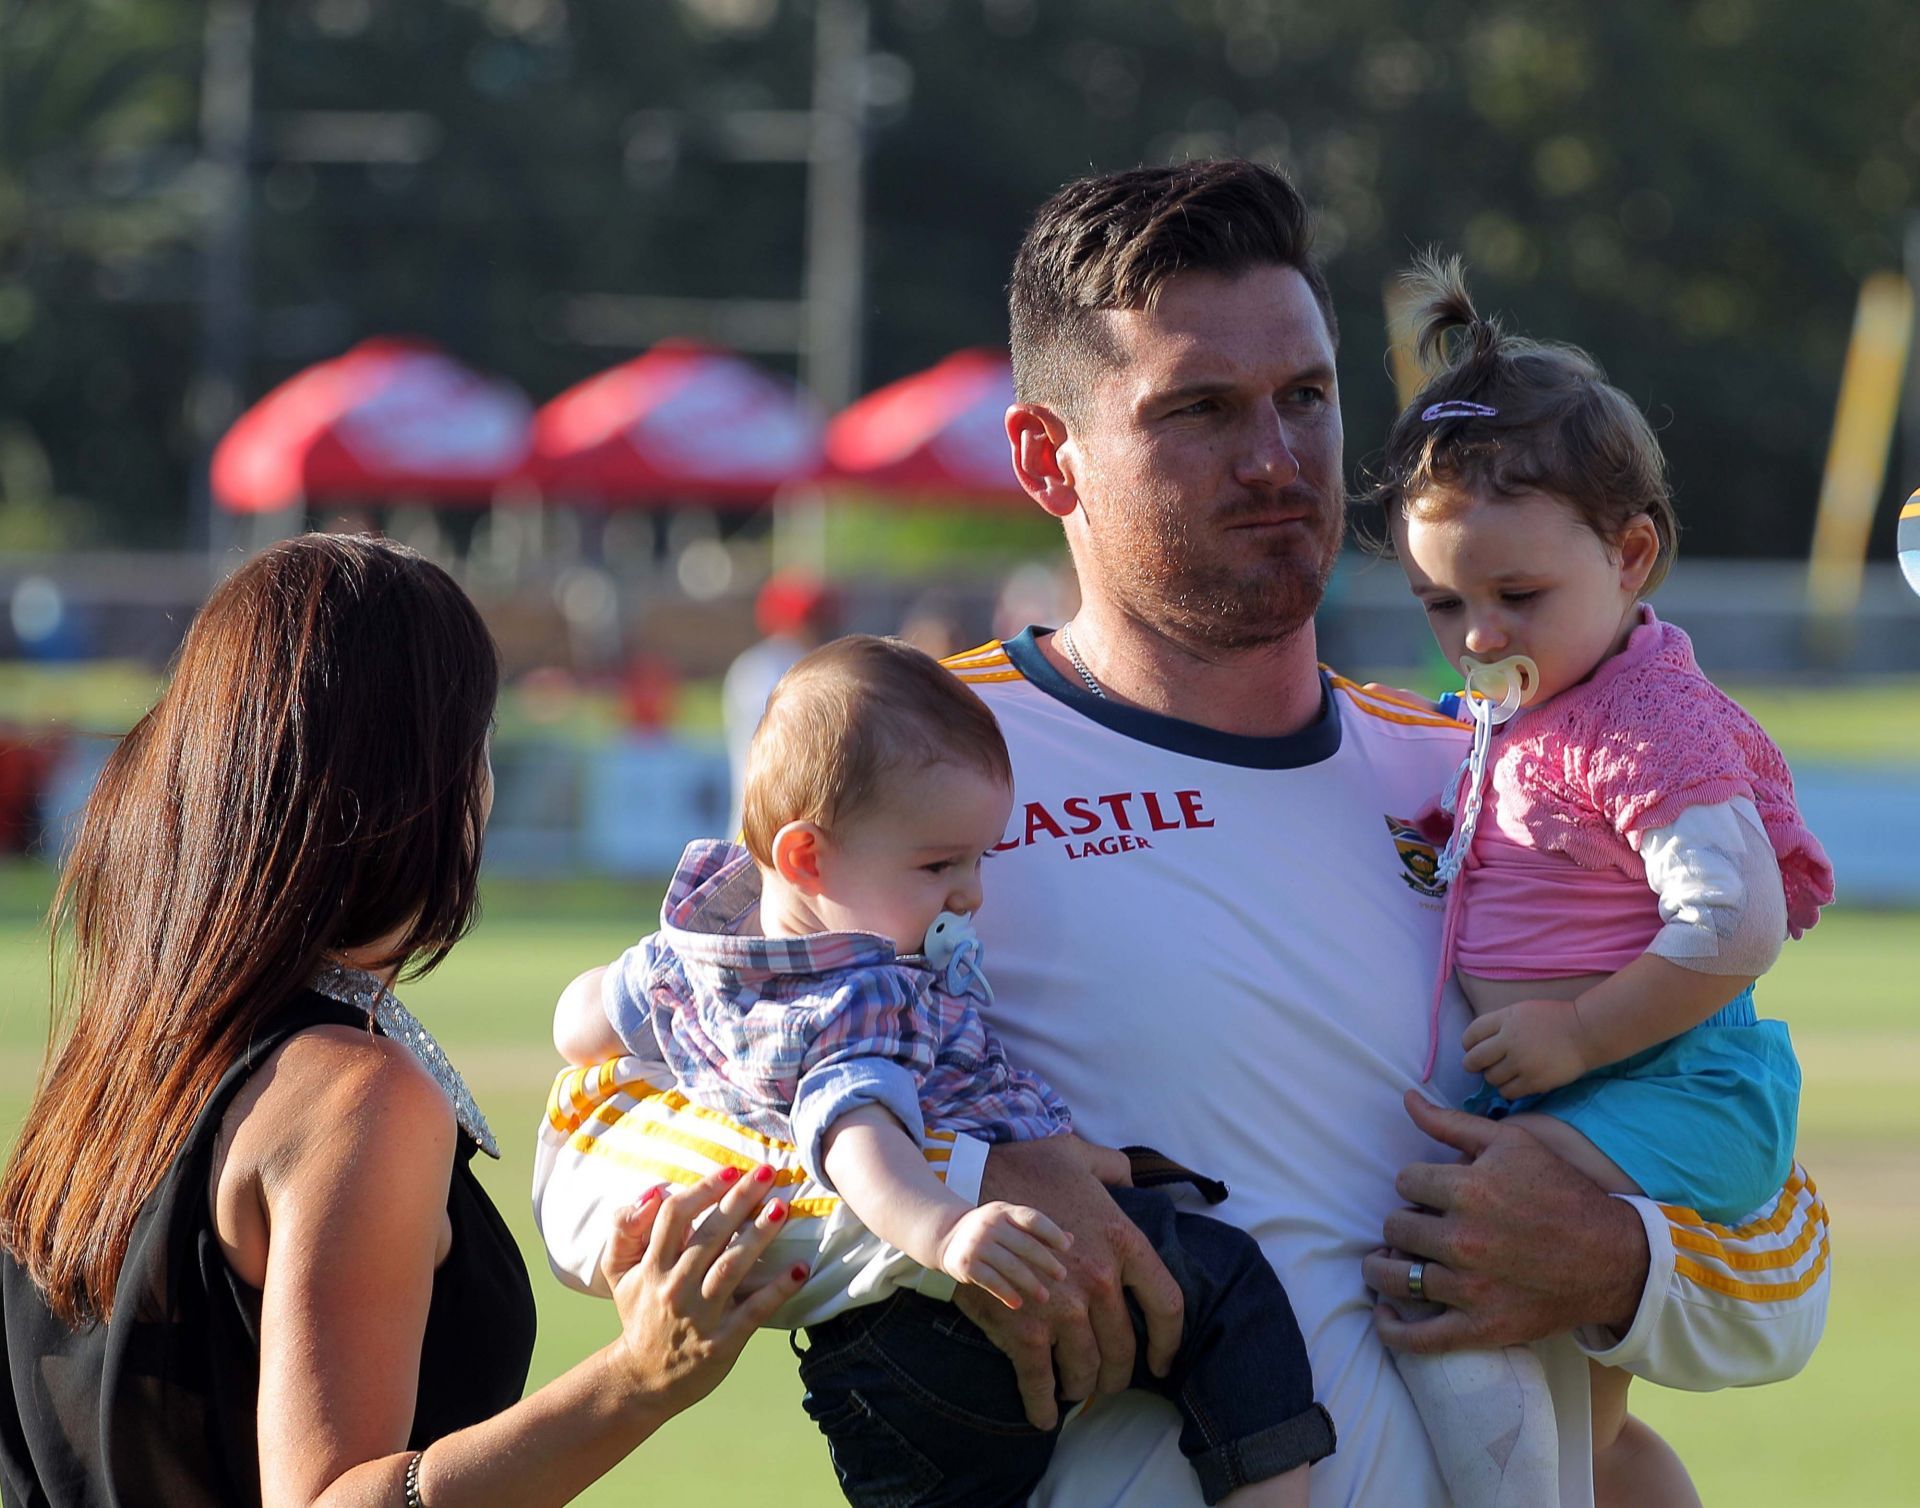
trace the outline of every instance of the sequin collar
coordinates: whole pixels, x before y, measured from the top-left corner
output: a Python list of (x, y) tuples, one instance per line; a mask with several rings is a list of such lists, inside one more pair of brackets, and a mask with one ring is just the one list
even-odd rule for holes
[(496, 1139), (466, 1084), (431, 1033), (378, 978), (368, 972), (339, 964), (326, 964), (313, 979), (310, 987), (322, 995), (366, 1012), (386, 1036), (404, 1045), (442, 1088), (454, 1105), (458, 1125), (484, 1153), (497, 1160), (500, 1155)]

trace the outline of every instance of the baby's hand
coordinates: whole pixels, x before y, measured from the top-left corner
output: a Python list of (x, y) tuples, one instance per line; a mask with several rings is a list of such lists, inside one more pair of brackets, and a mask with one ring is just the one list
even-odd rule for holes
[(984, 1288), (1011, 1309), (1019, 1309), (1024, 1301), (1045, 1302), (1049, 1295), (1044, 1279), (1063, 1280), (1067, 1271), (1054, 1253), (1067, 1251), (1073, 1237), (1037, 1209), (1001, 1202), (992, 1202), (964, 1212), (941, 1243), (939, 1266), (949, 1277)]
[(1526, 1000), (1484, 1014), (1469, 1025), (1463, 1037), (1466, 1069), (1483, 1074), (1487, 1082), (1509, 1100), (1546, 1092), (1573, 1082), (1589, 1070), (1583, 1027), (1573, 1002), (1540, 999)]

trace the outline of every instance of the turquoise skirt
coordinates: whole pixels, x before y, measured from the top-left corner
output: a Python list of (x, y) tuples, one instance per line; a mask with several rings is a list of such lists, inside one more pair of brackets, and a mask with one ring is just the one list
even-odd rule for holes
[(1545, 1113), (1577, 1129), (1655, 1201), (1688, 1207), (1714, 1223), (1734, 1223), (1771, 1201), (1787, 1179), (1794, 1157), (1801, 1074), (1785, 1022), (1756, 1019), (1751, 987), (1706, 1021), (1669, 1041), (1602, 1068), (1564, 1087), (1510, 1102), (1488, 1086), (1469, 1098), (1464, 1109), (1496, 1119), (1519, 1112)]

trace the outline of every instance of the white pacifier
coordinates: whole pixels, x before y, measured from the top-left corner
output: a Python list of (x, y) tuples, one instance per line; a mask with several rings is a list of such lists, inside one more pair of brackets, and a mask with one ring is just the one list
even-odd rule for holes
[(1454, 831), (1437, 859), (1436, 879), (1449, 885), (1460, 872), (1472, 843), (1482, 804), (1482, 792), (1493, 729), (1507, 722), (1539, 691), (1540, 677), (1536, 663), (1526, 655), (1513, 655), (1487, 663), (1465, 654), (1460, 661), (1465, 680), (1463, 705), (1474, 723), (1470, 749), (1456, 777), (1442, 794), (1441, 809), (1452, 813), (1464, 778), (1464, 798), (1459, 800)]
[(1537, 665), (1529, 656), (1516, 654), (1489, 663), (1464, 654), (1460, 662), (1465, 679), (1465, 706), (1477, 723), (1484, 715), (1495, 727), (1504, 724), (1537, 693), (1541, 681)]

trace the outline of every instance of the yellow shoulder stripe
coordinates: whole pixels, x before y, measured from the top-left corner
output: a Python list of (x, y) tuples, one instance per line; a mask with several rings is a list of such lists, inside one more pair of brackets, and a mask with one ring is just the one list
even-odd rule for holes
[(1755, 1251), (1730, 1250), (1722, 1243), (1712, 1237), (1678, 1225), (1671, 1227), (1671, 1239), (1676, 1249), (1695, 1252), (1736, 1271), (1759, 1271), (1789, 1269), (1796, 1266), (1817, 1238), (1824, 1240), (1827, 1225), (1825, 1205), (1816, 1204), (1809, 1211), (1798, 1236), (1787, 1245)]
[(1691, 1226), (1723, 1239), (1737, 1242), (1750, 1240), (1762, 1235), (1777, 1234), (1791, 1222), (1802, 1191), (1808, 1196), (1808, 1203), (1818, 1204), (1817, 1188), (1803, 1167), (1797, 1164), (1776, 1200), (1770, 1215), (1736, 1228), (1712, 1223), (1690, 1208), (1664, 1204), (1657, 1206), (1675, 1226)]
[(1355, 709), (1382, 720), (1407, 725), (1454, 729), (1464, 729), (1463, 724), (1434, 712), (1428, 707), (1397, 697), (1367, 690), (1349, 679), (1329, 672), (1330, 683), (1337, 689), (1346, 692)]
[(972, 649), (949, 656), (939, 661), (943, 666), (956, 671), (961, 671), (1008, 663), (1002, 640), (994, 639)]
[(1675, 1271), (1698, 1287), (1745, 1301), (1760, 1303), (1787, 1301), (1802, 1296), (1814, 1286), (1827, 1266), (1829, 1255), (1829, 1244), (1823, 1232), (1816, 1260), (1800, 1278), (1780, 1283), (1750, 1283), (1726, 1277), (1676, 1254)]
[[(1780, 1302), (1796, 1298), (1810, 1290), (1826, 1269), (1830, 1254), (1828, 1213), (1810, 1176), (1797, 1164), (1768, 1215), (1735, 1228), (1704, 1220), (1695, 1210), (1673, 1205), (1658, 1206), (1668, 1218), (1676, 1252), (1675, 1272), (1699, 1288), (1748, 1302)], [(1798, 1266), (1811, 1250), (1815, 1258), (1802, 1274), (1776, 1282), (1750, 1282), (1729, 1273), (1787, 1272)], [(1731, 1250), (1727, 1247), (1780, 1234), (1799, 1219), (1801, 1228), (1791, 1240), (1750, 1251)], [(1686, 1252), (1697, 1253), (1714, 1267), (1692, 1259)]]
[(1015, 668), (987, 673), (975, 673), (963, 671), (957, 673), (958, 678), (966, 685), (1019, 681), (1025, 678), (1023, 674)]
[(549, 1098), (548, 1119), (553, 1128), (565, 1135), (571, 1135), (610, 1098), (624, 1093), (637, 1099), (661, 1092), (657, 1087), (640, 1078), (617, 1082), (612, 1072), (618, 1059), (587, 1068), (563, 1070), (557, 1077)]

